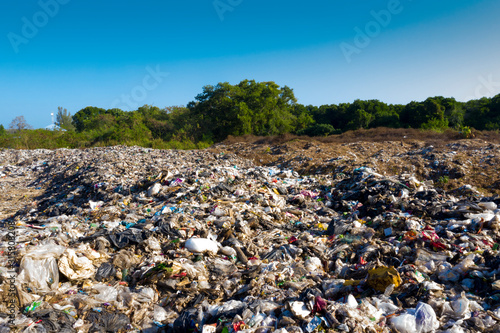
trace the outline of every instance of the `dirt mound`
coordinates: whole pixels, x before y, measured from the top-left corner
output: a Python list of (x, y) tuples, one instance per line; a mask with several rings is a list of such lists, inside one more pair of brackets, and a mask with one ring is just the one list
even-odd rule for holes
[(290, 135), (263, 138), (250, 136), (234, 137), (212, 147), (212, 151), (222, 153), (231, 153), (252, 160), (259, 165), (291, 168), (299, 173), (308, 175), (327, 173), (340, 174), (362, 166), (370, 166), (382, 174), (391, 175), (410, 173), (423, 180), (432, 180), (437, 186), (449, 191), (465, 185), (472, 185), (485, 194), (500, 194), (500, 180), (498, 170), (500, 152), (499, 135), (494, 132), (478, 132), (475, 139), (458, 139), (456, 132), (434, 133), (411, 129), (385, 129), (380, 129), (352, 131), (341, 135), (322, 138), (299, 137)]

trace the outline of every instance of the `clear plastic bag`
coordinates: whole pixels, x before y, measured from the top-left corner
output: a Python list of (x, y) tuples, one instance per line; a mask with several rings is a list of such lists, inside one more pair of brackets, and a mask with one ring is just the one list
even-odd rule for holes
[(94, 298), (99, 301), (109, 303), (117, 300), (118, 292), (114, 287), (103, 284), (97, 284), (92, 287), (92, 288), (100, 293), (96, 295), (95, 294)]
[(405, 313), (391, 319), (391, 321), (392, 327), (401, 333), (417, 333), (416, 323), (416, 319), (415, 316), (408, 313)]
[(439, 327), (439, 322), (436, 317), (434, 309), (429, 305), (420, 301), (417, 305), (415, 314), (416, 320), (417, 329), (418, 333), (425, 333), (433, 331)]
[(465, 319), (467, 318), (463, 318), (469, 313), (469, 300), (462, 294), (460, 297), (450, 303), (456, 317)]
[(59, 281), (59, 271), (57, 263), (57, 258), (59, 258), (65, 250), (65, 246), (60, 246), (52, 243), (48, 243), (37, 247), (31, 250), (22, 258), (20, 266), (20, 273), (18, 277), (19, 282), (28, 284), (32, 290), (40, 292), (48, 292), (57, 288)]
[(154, 301), (155, 297), (155, 293), (154, 289), (147, 287), (139, 290), (137, 295), (136, 298), (137, 301), (142, 303), (146, 303)]
[(167, 320), (168, 316), (168, 314), (166, 310), (162, 307), (157, 305), (155, 305), (153, 311), (153, 319), (158, 322), (162, 322)]

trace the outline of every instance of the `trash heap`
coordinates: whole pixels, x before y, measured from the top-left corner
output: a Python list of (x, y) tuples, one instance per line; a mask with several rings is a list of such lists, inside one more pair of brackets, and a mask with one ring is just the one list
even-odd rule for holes
[[(303, 176), (292, 170), (258, 166), (234, 155), (207, 151), (158, 150), (118, 146), (105, 148), (16, 151), (3, 149), (0, 153), (4, 191), (15, 185), (38, 188), (44, 191), (15, 214), (1, 221), (0, 294), (0, 332), (398, 332), (405, 333), (440, 332), (500, 332), (500, 257), (499, 252), (500, 198), (483, 196), (470, 185), (447, 193), (409, 174), (386, 176), (369, 167), (356, 168), (352, 172)], [(9, 289), (7, 223), (16, 224), (16, 319), (9, 325), (6, 296)]]

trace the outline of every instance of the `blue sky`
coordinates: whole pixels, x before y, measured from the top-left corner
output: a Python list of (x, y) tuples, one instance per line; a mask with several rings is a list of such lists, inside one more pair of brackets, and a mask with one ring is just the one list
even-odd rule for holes
[(358, 99), (377, 99), (389, 103), (404, 103), (440, 95), (465, 100), (500, 94), (500, 19), (500, 2), (496, 0), (459, 1), (397, 0), (352, 2), (344, 1), (304, 1), (218, 0), (148, 1), (43, 0), (39, 1), (4, 1), (0, 3), (0, 123), (7, 127), (15, 116), (23, 115), (29, 124), (36, 128), (50, 124), (50, 114), (60, 106), (67, 108), (72, 114), (89, 105), (106, 108), (119, 107), (128, 111), (146, 103), (158, 106), (185, 105), (201, 92), (204, 85), (227, 81), (234, 84), (244, 79), (271, 81), (292, 87), (300, 103), (316, 105), (349, 102)]

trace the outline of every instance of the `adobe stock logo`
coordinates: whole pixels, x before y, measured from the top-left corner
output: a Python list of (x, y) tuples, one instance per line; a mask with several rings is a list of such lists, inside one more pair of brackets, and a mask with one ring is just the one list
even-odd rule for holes
[(466, 97), (466, 101), (480, 99), (483, 97), (492, 97), (500, 91), (500, 81), (495, 81), (492, 74), (490, 74), (486, 77), (482, 75), (477, 77), (478, 83), (475, 88), (474, 95)]
[(152, 91), (158, 87), (169, 74), (168, 72), (161, 72), (158, 64), (155, 69), (154, 69), (149, 66), (146, 67), (147, 74), (143, 77), (142, 84), (137, 85), (131, 89), (129, 94), (123, 94), (112, 102), (112, 108), (119, 108), (125, 110), (132, 110), (136, 109), (140, 106), (142, 101), (146, 99), (148, 95), (148, 91)]
[(47, 25), (50, 19), (55, 17), (59, 13), (60, 5), (68, 4), (70, 0), (41, 0), (37, 2), (41, 9), (41, 10), (34, 13), (31, 20), (24, 16), (21, 19), (23, 24), (21, 28), (21, 35), (11, 32), (6, 35), (12, 46), (15, 53), (19, 53), (19, 46), (22, 44), (26, 44), (38, 34), (39, 30)]
[(213, 3), (214, 8), (217, 13), (219, 17), (220, 21), (224, 21), (224, 14), (228, 11), (232, 12), (233, 11), (235, 7), (239, 6), (243, 1), (244, 0), (214, 0)]
[[(373, 9), (369, 14), (375, 19), (366, 23), (363, 30), (357, 26), (353, 29), (356, 33), (352, 43), (342, 42), (339, 46), (347, 62), (351, 63), (353, 54), (360, 54), (362, 50), (369, 46), (372, 40), (380, 35), (383, 28), (385, 28), (391, 23), (393, 16), (401, 13), (404, 8), (402, 5), (400, 0), (388, 0), (387, 9), (383, 9), (377, 12)], [(406, 0), (411, 1), (413, 0)]]

